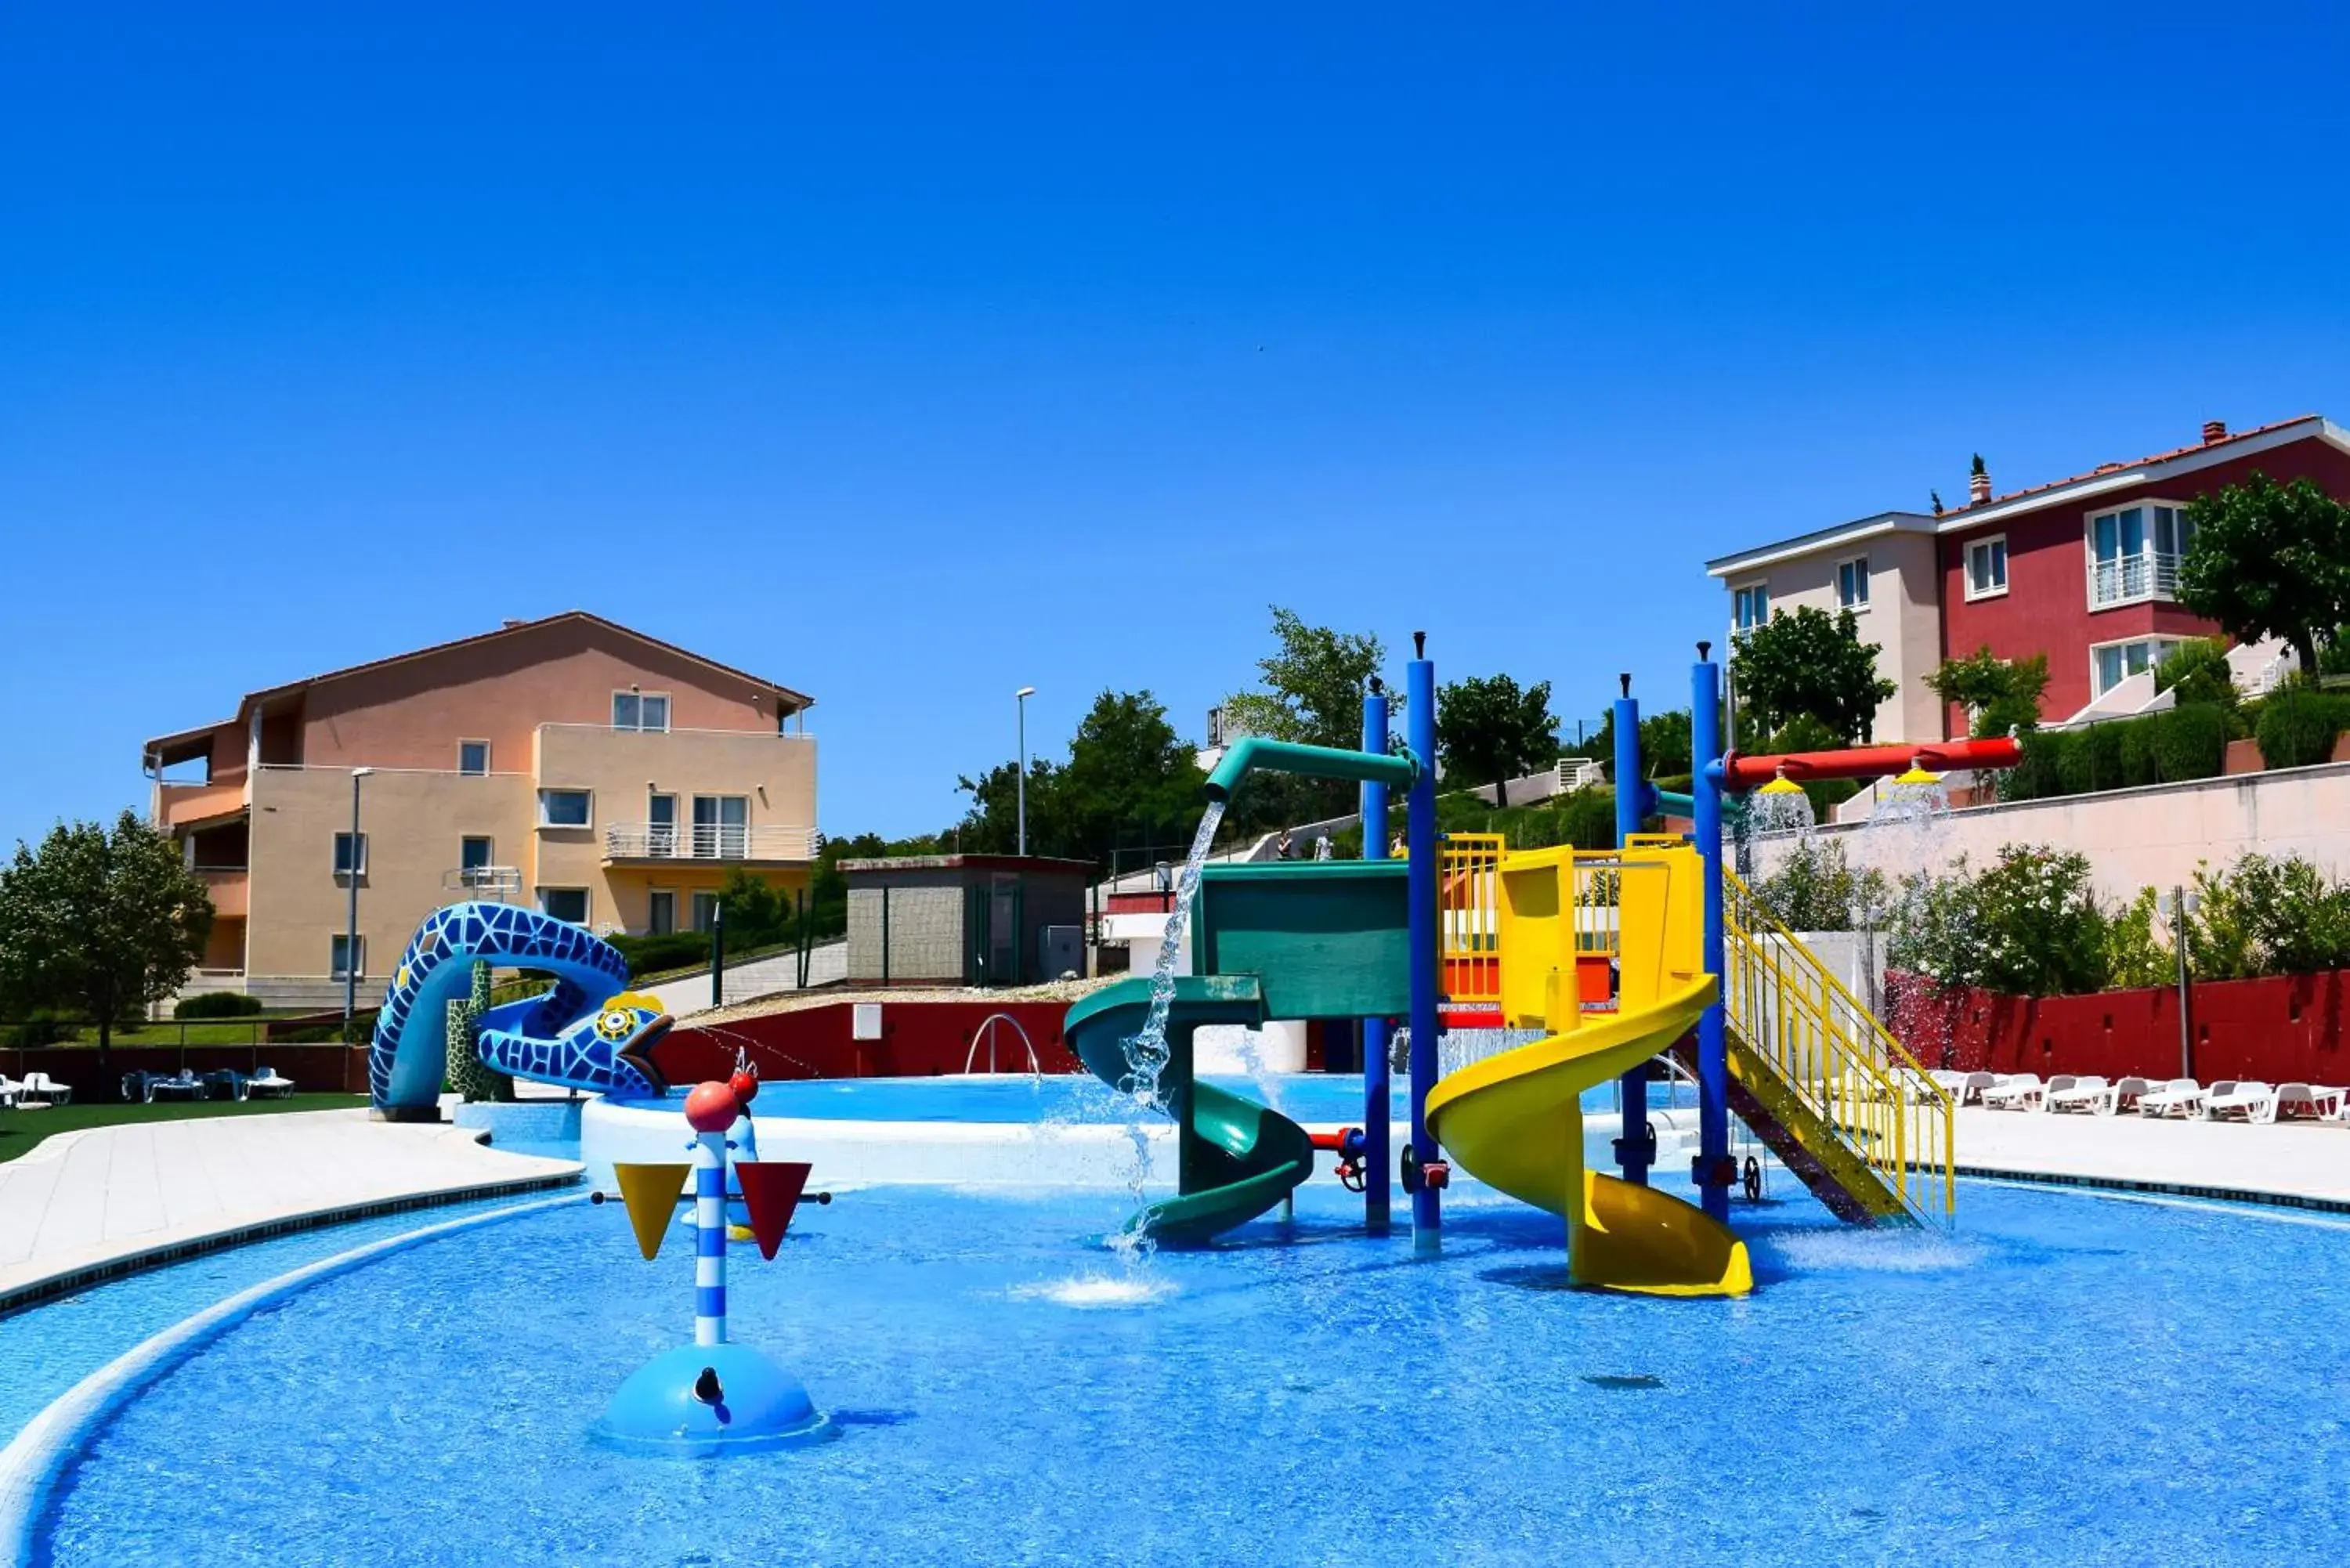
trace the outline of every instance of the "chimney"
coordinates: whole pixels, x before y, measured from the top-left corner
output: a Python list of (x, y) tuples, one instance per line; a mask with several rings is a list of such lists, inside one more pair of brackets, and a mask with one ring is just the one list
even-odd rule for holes
[(1985, 463), (1981, 454), (1977, 453), (1972, 457), (1970, 482), (1970, 505), (1981, 505), (1991, 499), (1991, 486)]
[(2204, 444), (2211, 444), (2225, 440), (2229, 434), (2224, 421), (2214, 420), (2207, 420), (2202, 426), (2202, 441)]

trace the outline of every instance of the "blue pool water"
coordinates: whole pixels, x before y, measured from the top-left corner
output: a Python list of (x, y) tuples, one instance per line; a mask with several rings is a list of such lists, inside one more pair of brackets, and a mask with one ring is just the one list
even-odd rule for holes
[(687, 1251), (640, 1262), (618, 1210), (569, 1206), (442, 1240), (314, 1288), (226, 1335), (112, 1419), (48, 1520), (57, 1563), (1183, 1563), (2280, 1561), (2336, 1551), (2350, 1472), (2342, 1387), (2350, 1380), (2350, 1224), (1970, 1184), (1959, 1237), (1839, 1230), (1806, 1199), (1735, 1211), (1754, 1243), (1762, 1289), (1744, 1302), (1663, 1302), (1562, 1290), (1559, 1223), (1471, 1186), (1454, 1195), (1442, 1256), (1415, 1262), (1409, 1240), (1355, 1234), (1356, 1200), (1322, 1180), (1303, 1193), (1295, 1230), (1263, 1220), (1213, 1252), (1163, 1255), (1130, 1277), (1087, 1241), (1123, 1212), (1118, 1194), (1061, 1192), (1024, 1200), (921, 1189), (868, 1189), (803, 1215), (774, 1264), (734, 1251), (734, 1332), (798, 1370), (843, 1433), (820, 1448), (712, 1464), (628, 1459), (591, 1447), (587, 1429), (620, 1378), (688, 1332)]
[(99, 1284), (31, 1310), (0, 1318), (0, 1444), (5, 1444), (34, 1416), (87, 1376), (155, 1334), (228, 1296), (295, 1269), (364, 1244), (443, 1220), (511, 1206), (519, 1199), (505, 1197), (395, 1212), (330, 1227), (297, 1231)]

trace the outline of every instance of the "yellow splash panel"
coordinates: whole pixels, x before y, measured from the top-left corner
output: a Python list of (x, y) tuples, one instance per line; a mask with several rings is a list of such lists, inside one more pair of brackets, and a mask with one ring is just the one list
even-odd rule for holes
[(640, 1253), (648, 1261), (653, 1260), (671, 1226), (675, 1208), (691, 1168), (688, 1163), (634, 1163), (616, 1162), (613, 1168)]

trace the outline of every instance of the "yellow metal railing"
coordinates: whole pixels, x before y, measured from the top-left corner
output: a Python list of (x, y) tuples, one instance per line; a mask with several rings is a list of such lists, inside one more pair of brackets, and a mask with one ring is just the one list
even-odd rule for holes
[(1444, 836), (1440, 867), (1440, 947), (1443, 989), (1450, 1002), (1471, 1005), (1499, 1002), (1500, 993), (1499, 916), (1499, 870), (1506, 839), (1501, 834), (1455, 833)]
[(1847, 1150), (1874, 1171), (1913, 1218), (1942, 1223), (1955, 1212), (1954, 1103), (1907, 1050), (1800, 940), (1770, 913), (1742, 879), (1724, 868), (1724, 1002), (1730, 1025), (1792, 1093), (1842, 1137)]

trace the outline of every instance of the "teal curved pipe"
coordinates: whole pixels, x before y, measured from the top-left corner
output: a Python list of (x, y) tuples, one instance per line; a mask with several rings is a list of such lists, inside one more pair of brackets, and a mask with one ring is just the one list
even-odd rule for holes
[(1209, 776), (1205, 788), (1211, 799), (1228, 800), (1250, 771), (1267, 771), (1343, 781), (1383, 784), (1396, 789), (1409, 789), (1420, 774), (1418, 762), (1409, 754), (1388, 754), (1277, 741), (1253, 736), (1238, 740), (1227, 751)]

